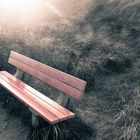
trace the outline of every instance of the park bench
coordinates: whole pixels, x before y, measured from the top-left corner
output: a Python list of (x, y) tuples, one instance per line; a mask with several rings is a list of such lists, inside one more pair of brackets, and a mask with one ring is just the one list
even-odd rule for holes
[[(48, 123), (53, 124), (69, 119), (75, 117), (75, 114), (67, 108), (68, 104), (73, 103), (72, 101), (76, 99), (78, 100), (82, 99), (86, 84), (86, 82), (80, 79), (75, 77), (56, 69), (25, 56), (14, 51), (11, 51), (8, 62), (12, 65), (16, 67), (17, 70), (15, 74), (13, 75), (6, 71), (0, 71), (0, 85), (6, 89), (13, 95), (26, 105), (27, 105), (32, 113), (32, 124), (34, 127), (38, 126), (38, 116), (42, 118), (48, 122)], [(25, 73), (27, 73), (54, 88), (55, 88), (61, 92), (58, 97), (55, 101), (46, 96), (22, 81), (22, 78)]]

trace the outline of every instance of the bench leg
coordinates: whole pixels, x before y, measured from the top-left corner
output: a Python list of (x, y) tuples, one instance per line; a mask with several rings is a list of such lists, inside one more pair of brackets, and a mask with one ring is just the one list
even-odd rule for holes
[(57, 103), (63, 106), (66, 106), (69, 98), (66, 94), (61, 93), (61, 95), (60, 93), (56, 101)]
[(39, 127), (39, 117), (36, 111), (35, 111), (31, 108), (28, 109), (32, 112), (31, 121), (32, 126), (35, 128)]
[(76, 110), (75, 109), (75, 99), (74, 99), (63, 93), (60, 93), (56, 101), (57, 103), (67, 108), (72, 111)]
[(32, 113), (32, 115), (31, 122), (33, 127), (35, 128), (39, 127), (39, 125), (38, 116), (36, 114)]
[(17, 78), (22, 79), (24, 75), (24, 72), (20, 71), (22, 70), (17, 69), (15, 74), (13, 75)]
[(75, 112), (75, 110), (76, 100), (74, 98), (70, 97), (69, 97), (66, 108), (67, 108), (72, 111)]

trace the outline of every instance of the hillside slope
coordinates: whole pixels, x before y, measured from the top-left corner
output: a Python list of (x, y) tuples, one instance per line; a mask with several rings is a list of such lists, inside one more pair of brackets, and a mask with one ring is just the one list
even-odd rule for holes
[[(82, 0), (78, 2), (75, 0), (70, 1), (62, 0), (63, 5), (54, 5), (63, 16), (59, 16), (51, 12), (52, 18), (46, 17), (36, 24), (32, 23), (24, 26), (19, 24), (15, 24), (15, 21), (10, 24), (4, 24), (5, 20), (1, 22), (0, 43), (0, 70), (6, 70), (13, 72), (13, 68), (7, 64), (8, 55), (11, 49), (22, 53), (47, 64), (85, 80), (88, 82), (87, 89), (83, 100), (79, 102), (76, 112), (86, 124), (92, 127), (94, 131), (92, 137), (87, 137), (87, 139), (96, 140), (123, 140), (138, 140), (140, 137), (139, 127), (140, 128), (139, 114), (140, 86), (140, 38), (140, 0), (95, 0)], [(39, 85), (35, 87), (45, 93), (47, 89)], [(28, 81), (31, 85), (35, 86), (34, 80)]]

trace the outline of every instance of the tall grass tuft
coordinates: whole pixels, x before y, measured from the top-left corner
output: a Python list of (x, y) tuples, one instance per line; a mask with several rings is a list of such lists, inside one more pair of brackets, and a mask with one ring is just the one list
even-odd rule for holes
[(27, 140), (86, 140), (90, 137), (92, 136), (93, 132), (92, 128), (87, 125), (81, 120), (78, 118), (74, 118), (76, 119), (69, 120), (52, 125), (48, 124), (49, 123), (43, 122), (43, 124), (38, 128), (36, 128), (30, 127), (30, 130), (27, 136)]
[(124, 105), (122, 110), (115, 115), (114, 120), (114, 124), (110, 131), (109, 136), (108, 134), (107, 138), (110, 138), (111, 134), (113, 136), (114, 140), (138, 140), (140, 137), (140, 119), (139, 121), (140, 113), (140, 89), (138, 88), (136, 88), (133, 94), (134, 95), (130, 97), (132, 98)]

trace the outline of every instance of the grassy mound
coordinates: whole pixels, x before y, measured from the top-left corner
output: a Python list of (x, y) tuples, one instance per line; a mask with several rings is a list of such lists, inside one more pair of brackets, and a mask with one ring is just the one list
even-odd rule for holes
[[(72, 12), (74, 16), (71, 15), (71, 18), (67, 18), (68, 22), (66, 23), (64, 19), (49, 21), (44, 20), (44, 24), (36, 25), (30, 27), (26, 27), (26, 31), (23, 27), (16, 28), (8, 26), (6, 31), (8, 33), (0, 35), (0, 70), (6, 70), (14, 73), (15, 69), (11, 66), (7, 64), (8, 55), (11, 49), (17, 51), (32, 58), (85, 80), (88, 82), (86, 95), (76, 108), (80, 116), (89, 126), (93, 127), (93, 131), (97, 132), (96, 136), (91, 137), (91, 139), (105, 139), (109, 140), (116, 139), (135, 140), (139, 139), (139, 90), (135, 91), (135, 89), (139, 89), (140, 49), (139, 45), (140, 43), (140, 16), (139, 11), (140, 5), (140, 1), (120, 0), (115, 1), (111, 0), (93, 0), (95, 1), (90, 0), (86, 1), (82, 0), (80, 4), (82, 5), (83, 11), (78, 8)], [(80, 139), (79, 135), (84, 139), (89, 139), (90, 131), (86, 126), (81, 125), (81, 127), (73, 125), (69, 129), (65, 123), (63, 125), (59, 124), (55, 126), (48, 126), (45, 128), (41, 128), (38, 130), (31, 130), (32, 134), (32, 139), (39, 136), (38, 140), (48, 137), (46, 131), (53, 132), (56, 138), (63, 134), (59, 133), (60, 128), (69, 134), (71, 132), (75, 139)], [(10, 112), (15, 112), (16, 114), (25, 107), (17, 107), (17, 105), (14, 105), (15, 99), (10, 97), (6, 94), (1, 96), (1, 99), (7, 107)], [(24, 80), (31, 85), (44, 93), (49, 90), (51, 94), (52, 90), (44, 86), (36, 85), (35, 80), (31, 80), (29, 77)], [(29, 120), (30, 114), (27, 110), (22, 117), (23, 121)], [(85, 10), (83, 6), (85, 3), (88, 3)], [(73, 132), (72, 128), (76, 129), (76, 133)], [(81, 128), (86, 128), (86, 130), (81, 130)], [(88, 137), (83, 137), (84, 133)], [(69, 139), (66, 134), (65, 139)], [(15, 103), (19, 106), (20, 106), (20, 103)], [(72, 4), (76, 9), (77, 3), (76, 6)]]

